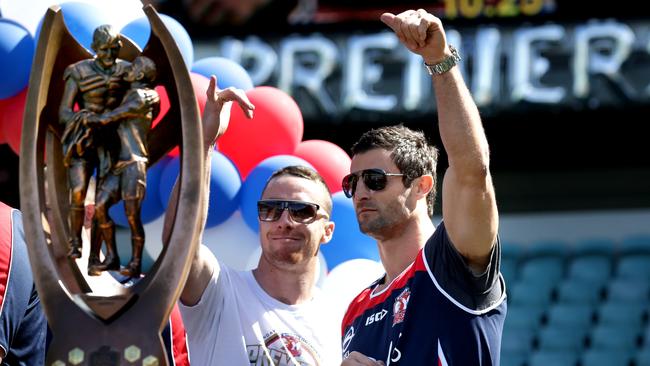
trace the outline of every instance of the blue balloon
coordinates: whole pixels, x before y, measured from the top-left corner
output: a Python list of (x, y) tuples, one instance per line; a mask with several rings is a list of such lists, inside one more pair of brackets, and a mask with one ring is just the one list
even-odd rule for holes
[(178, 156), (170, 159), (163, 171), (158, 188), (159, 190), (159, 200), (160, 204), (164, 207), (168, 207), (169, 203), (169, 199), (171, 195), (173, 187), (176, 181), (179, 176), (180, 170), (180, 160)]
[[(239, 172), (233, 163), (226, 157), (218, 151), (214, 151), (211, 163), (210, 191), (208, 211), (208, 216), (206, 222), (206, 228), (215, 226), (227, 220), (239, 207), (239, 194), (242, 183)], [(175, 156), (163, 171), (159, 186), (159, 199), (163, 207), (167, 207), (170, 196), (175, 182), (179, 175), (180, 169), (180, 159)]]
[[(93, 39), (94, 30), (99, 26), (107, 24), (111, 24), (111, 18), (98, 8), (88, 3), (78, 2), (67, 2), (60, 4), (65, 24), (70, 33), (77, 41), (81, 45), (94, 54), (94, 52), (91, 47)], [(38, 41), (40, 34), (43, 19), (41, 19), (36, 30), (35, 39)]]
[[(132, 249), (131, 234), (130, 230), (122, 228), (118, 228), (115, 233), (116, 237), (116, 244), (121, 266), (125, 266), (130, 262), (132, 255)], [(141, 261), (143, 274), (149, 272), (154, 263), (157, 258), (153, 258), (146, 249), (147, 245), (147, 242), (145, 242), (145, 250), (143, 250)], [(116, 272), (110, 272), (119, 282), (123, 283), (130, 279)], [(156, 240), (156, 238), (151, 238), (151, 240)], [(146, 241), (149, 241), (146, 237)]]
[(0, 18), (0, 72), (2, 72), (0, 86), (0, 99), (6, 99), (15, 96), (27, 86), (29, 79), (34, 51), (34, 40), (28, 30), (21, 25), (11, 20)]
[[(161, 181), (162, 174), (170, 159), (168, 158), (163, 158), (147, 170), (147, 175), (146, 180), (147, 188), (145, 198), (142, 203), (141, 210), (141, 219), (144, 225), (145, 224), (158, 218), (164, 211), (164, 207), (161, 203), (157, 191)], [(128, 227), (128, 221), (126, 215), (123, 201), (119, 201), (116, 205), (112, 206), (109, 210), (109, 214), (113, 221), (119, 226)]]
[(224, 155), (218, 151), (214, 151), (212, 156), (211, 165), (211, 170), (208, 215), (206, 222), (206, 228), (214, 227), (227, 220), (239, 207), (239, 194), (242, 183), (241, 177), (239, 172), (235, 165)]
[(359, 228), (352, 201), (342, 191), (336, 193), (332, 196), (333, 202), (332, 219), (335, 223), (335, 230), (331, 241), (321, 246), (321, 251), (327, 262), (328, 268), (334, 268), (341, 263), (350, 260), (359, 258), (380, 261), (380, 258), (376, 242), (373, 238), (362, 233)]
[[(193, 63), (194, 57), (194, 51), (192, 41), (189, 35), (183, 26), (178, 21), (171, 17), (164, 14), (158, 14), (176, 42), (187, 67), (189, 69)], [(149, 40), (151, 30), (148, 18), (142, 17), (130, 22), (122, 28), (121, 33), (130, 39), (143, 50)]]
[(219, 88), (224, 89), (231, 87), (239, 88), (245, 91), (253, 88), (254, 87), (252, 79), (244, 68), (235, 62), (229, 59), (221, 57), (209, 57), (197, 61), (193, 64), (191, 71), (207, 77), (214, 75), (217, 77), (217, 81)]
[(241, 188), (240, 209), (245, 222), (252, 229), (258, 233), (259, 227), (257, 212), (257, 202), (261, 197), (263, 189), (268, 179), (276, 170), (293, 165), (307, 166), (313, 169), (312, 165), (303, 159), (290, 155), (277, 155), (268, 158), (259, 163), (248, 175)]

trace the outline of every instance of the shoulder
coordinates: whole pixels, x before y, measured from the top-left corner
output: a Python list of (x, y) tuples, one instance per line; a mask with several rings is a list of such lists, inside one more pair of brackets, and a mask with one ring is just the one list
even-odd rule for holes
[(72, 64), (65, 68), (63, 76), (64, 80), (71, 78), (71, 77), (78, 80), (83, 76), (81, 75), (92, 73), (92, 63), (95, 61), (91, 59), (85, 59)]
[(343, 331), (350, 325), (362, 314), (372, 305), (370, 304), (371, 300), (372, 291), (376, 286), (382, 279), (378, 279), (359, 293), (350, 303), (344, 316), (342, 321)]
[(127, 71), (131, 64), (130, 62), (121, 59), (117, 59), (119, 60), (116, 60), (115, 71), (115, 75), (122, 75), (126, 74)]

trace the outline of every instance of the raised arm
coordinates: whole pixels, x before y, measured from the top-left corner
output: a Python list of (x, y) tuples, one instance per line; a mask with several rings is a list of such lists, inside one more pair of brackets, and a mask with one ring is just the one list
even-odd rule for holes
[[(206, 162), (206, 167), (204, 181), (206, 192), (202, 206), (202, 223), (204, 228), (207, 217), (209, 190), (210, 165), (211, 156), (216, 140), (225, 133), (229, 123), (231, 105), (233, 101), (238, 103), (248, 118), (252, 118), (254, 108), (243, 91), (239, 89), (230, 88), (221, 90), (216, 87), (216, 77), (212, 76), (207, 92), (207, 98), (203, 116), (203, 144)], [(181, 296), (182, 303), (189, 306), (197, 304), (214, 273), (220, 271), (219, 266), (214, 256), (207, 247), (200, 245), (194, 257), (188, 278)], [(164, 242), (168, 241), (172, 222), (178, 201), (178, 186), (175, 184), (170, 200), (164, 225)], [(202, 233), (198, 240), (202, 240)]]
[[(458, 67), (453, 67), (447, 72), (432, 76), (432, 81), (435, 91), (438, 114), (439, 129), (443, 144), (448, 156), (449, 166), (445, 174), (442, 191), (443, 217), (448, 234), (456, 249), (463, 255), (474, 270), (479, 272), (483, 271), (488, 263), (491, 249), (495, 242), (498, 228), (498, 216), (494, 191), (489, 170), (489, 148), (477, 108), (464, 82)], [(411, 51), (422, 56), (424, 62), (429, 65), (436, 65), (452, 55), (440, 19), (421, 9), (407, 11), (396, 16), (388, 13), (382, 15), (381, 20), (392, 28), (402, 43)]]

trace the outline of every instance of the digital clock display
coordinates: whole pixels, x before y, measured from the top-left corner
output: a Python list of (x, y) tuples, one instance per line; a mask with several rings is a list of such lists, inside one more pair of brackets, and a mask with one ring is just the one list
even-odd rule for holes
[(496, 18), (523, 16), (534, 16), (553, 13), (556, 9), (556, 4), (554, 0), (443, 0), (444, 5), (441, 14), (444, 18), (451, 19), (459, 18), (472, 19), (480, 17), (498, 17)]

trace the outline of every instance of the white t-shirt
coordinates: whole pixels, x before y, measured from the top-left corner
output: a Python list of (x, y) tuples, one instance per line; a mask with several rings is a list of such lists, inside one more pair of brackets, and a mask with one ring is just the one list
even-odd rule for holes
[(214, 366), (222, 365), (233, 366), (258, 365), (295, 366), (300, 365), (321, 366), (340, 365), (341, 360), (340, 333), (340, 319), (335, 319), (327, 305), (316, 296), (309, 302), (297, 305), (287, 305), (269, 296), (256, 281), (251, 271), (235, 271), (222, 264), (217, 279), (213, 276), (198, 304), (190, 307), (179, 304), (185, 327), (187, 332), (191, 365)]

